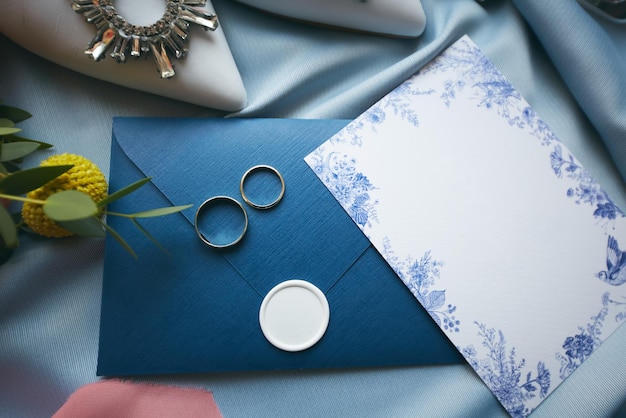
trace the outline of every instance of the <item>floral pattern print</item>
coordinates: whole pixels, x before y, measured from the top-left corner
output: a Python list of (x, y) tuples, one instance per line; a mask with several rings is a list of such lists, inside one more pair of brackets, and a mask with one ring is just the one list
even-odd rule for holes
[[(479, 358), (479, 354), (473, 345), (469, 345), (461, 350), (462, 354), (482, 379), (490, 388), (496, 397), (513, 417), (525, 417), (533, 411), (525, 403), (536, 397), (545, 398), (549, 392), (551, 381), (551, 375), (544, 362), (538, 362), (535, 370), (528, 371), (525, 359), (518, 360), (515, 348), (507, 349), (507, 343), (503, 331), (490, 328), (483, 324), (476, 322), (477, 327), (479, 328), (478, 335), (482, 340), (482, 346), (486, 349), (487, 355), (483, 358)], [(525, 378), (521, 377), (526, 372)]]
[(459, 332), (461, 323), (454, 315), (457, 308), (451, 304), (446, 304), (445, 290), (431, 290), (431, 286), (435, 286), (440, 277), (440, 270), (443, 266), (442, 262), (432, 259), (430, 251), (427, 251), (419, 260), (408, 257), (402, 260), (395, 254), (388, 238), (385, 239), (383, 255), (392, 268), (424, 308), (441, 328), (449, 332)]
[(556, 144), (550, 155), (550, 161), (552, 169), (556, 175), (560, 178), (564, 176), (574, 181), (574, 185), (567, 190), (567, 196), (574, 199), (577, 204), (588, 204), (596, 208), (593, 214), (594, 217), (609, 220), (613, 220), (618, 217), (624, 217), (624, 214), (609, 197), (607, 193), (595, 182), (591, 176), (574, 158), (569, 152), (567, 157), (564, 157), (561, 145)]
[[(564, 340), (562, 348), (563, 352), (556, 353), (556, 359), (560, 361), (561, 365), (559, 375), (561, 379), (565, 379), (588, 358), (603, 341), (601, 337), (603, 325), (607, 318), (611, 307), (626, 308), (626, 298), (622, 298), (622, 301), (612, 299), (609, 291), (602, 295), (602, 307), (598, 313), (591, 317), (591, 321), (584, 327), (579, 327), (578, 333), (568, 337)], [(626, 318), (626, 311), (621, 311), (614, 316), (613, 320), (617, 322), (623, 322)]]
[[(612, 225), (613, 232), (626, 216), (592, 177), (559, 141), (547, 125), (469, 38), (463, 37), (416, 74), (395, 89), (307, 157), (306, 161), (368, 238), (378, 222), (378, 189), (360, 167), (359, 162), (351, 153), (353, 148), (363, 148), (371, 138), (381, 139), (372, 133), (382, 132), (382, 124), (394, 123), (420, 129), (426, 122), (420, 119), (420, 109), (413, 98), (424, 96), (441, 101), (446, 109), (454, 110), (461, 100), (482, 111), (495, 114), (513, 128), (522, 130), (544, 150), (546, 157), (544, 170), (560, 184), (566, 201), (588, 209), (601, 233), (608, 236), (607, 226)], [(612, 296), (608, 292), (603, 294), (599, 311), (592, 312), (588, 322), (573, 332), (565, 329), (561, 344), (539, 355), (517, 352), (522, 343), (507, 339), (505, 330), (488, 327), (484, 322), (467, 314), (461, 302), (458, 307), (446, 299), (453, 292), (445, 286), (445, 266), (431, 250), (410, 256), (396, 249), (392, 239), (378, 235), (377, 248), (409, 290), (451, 340), (469, 342), (457, 347), (512, 417), (524, 417), (531, 413), (550, 392), (594, 352), (618, 322), (626, 321), (626, 295)], [(437, 74), (427, 89), (419, 80), (421, 75)], [(607, 263), (607, 278), (618, 258), (610, 256)], [(598, 274), (589, 276), (589, 281), (600, 282)], [(472, 322), (479, 328), (477, 332), (466, 324)], [(526, 351), (533, 351), (526, 345)]]
[(376, 220), (376, 209), (377, 201), (372, 201), (370, 194), (374, 187), (366, 176), (355, 170), (355, 160), (350, 158), (346, 155), (339, 155), (332, 153), (325, 155), (323, 148), (318, 148), (310, 157), (310, 165), (319, 178), (328, 186), (330, 192), (361, 229), (371, 226), (371, 222)]

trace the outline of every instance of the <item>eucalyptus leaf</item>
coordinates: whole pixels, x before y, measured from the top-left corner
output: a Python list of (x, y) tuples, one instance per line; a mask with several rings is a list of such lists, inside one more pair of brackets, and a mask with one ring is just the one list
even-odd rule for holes
[(106, 198), (98, 202), (98, 206), (102, 207), (127, 195), (138, 189), (151, 180), (151, 177), (147, 177), (133, 183), (111, 194)]
[(2, 138), (6, 141), (15, 142), (33, 142), (39, 144), (39, 149), (47, 149), (53, 147), (53, 145), (52, 144), (41, 141), (23, 137), (15, 135), (7, 135)]
[(43, 206), (43, 210), (46, 216), (55, 221), (62, 222), (78, 220), (94, 216), (98, 213), (98, 207), (89, 195), (75, 190), (66, 190), (54, 194), (47, 198)]
[(9, 142), (0, 144), (0, 162), (12, 161), (23, 157), (33, 152), (39, 148), (39, 144), (35, 142)]
[(27, 119), (33, 116), (28, 112), (22, 109), (17, 108), (12, 106), (0, 105), (0, 117), (9, 119), (14, 122), (17, 123)]
[(15, 125), (13, 121), (9, 119), (0, 117), (0, 127), (14, 127), (14, 125)]
[(57, 222), (59, 226), (77, 235), (85, 237), (103, 237), (106, 235), (106, 231), (98, 217), (94, 216), (92, 216), (85, 218), (71, 221)]
[(20, 128), (10, 127), (4, 127), (0, 126), (0, 136), (14, 134), (21, 131), (21, 129)]
[(136, 259), (138, 259), (138, 257), (136, 253), (132, 248), (123, 238), (120, 234), (107, 224), (103, 222), (102, 223), (102, 224), (106, 229), (109, 234), (132, 256)]
[(4, 242), (4, 245), (9, 248), (13, 248), (17, 247), (18, 243), (17, 234), (17, 230), (14, 223), (11, 215), (4, 206), (0, 205), (0, 236)]
[(175, 206), (159, 208), (146, 211), (139, 212), (137, 213), (128, 215), (135, 218), (146, 218), (162, 216), (172, 214), (189, 208), (194, 205), (185, 205), (183, 206)]
[(153, 236), (135, 219), (131, 219), (132, 222), (138, 230), (142, 232), (151, 242), (165, 253), (165, 254), (170, 255), (168, 251), (163, 247), (157, 239)]
[(13, 221), (17, 228), (21, 228), (21, 227), (24, 223), (23, 218), (21, 212), (15, 212), (11, 214)]
[(15, 164), (15, 162), (11, 161), (7, 161), (9, 162), (0, 163), (1, 164), (3, 165), (8, 173), (12, 173), (21, 170), (20, 167)]
[(74, 165), (60, 165), (54, 166), (38, 167), (17, 171), (0, 180), (0, 193), (15, 195), (21, 195), (44, 185), (72, 168)]

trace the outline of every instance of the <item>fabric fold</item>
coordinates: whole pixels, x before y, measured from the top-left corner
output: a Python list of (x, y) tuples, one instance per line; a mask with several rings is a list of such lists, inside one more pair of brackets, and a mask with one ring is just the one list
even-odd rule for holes
[(536, 0), (513, 0), (537, 36), (572, 94), (600, 135), (624, 179), (626, 179), (626, 94), (626, 85), (623, 80), (623, 76), (626, 72), (626, 56), (623, 52), (623, 45), (626, 45), (626, 32), (623, 25), (591, 13), (576, 2), (556, 3), (548, 3)]

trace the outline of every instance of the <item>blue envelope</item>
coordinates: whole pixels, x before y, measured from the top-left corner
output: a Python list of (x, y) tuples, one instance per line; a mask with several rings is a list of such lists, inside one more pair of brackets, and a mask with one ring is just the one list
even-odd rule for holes
[[(139, 254), (136, 261), (109, 234), (106, 243), (97, 375), (111, 376), (224, 371), (354, 367), (462, 363), (464, 359), (302, 159), (347, 124), (345, 120), (118, 118), (114, 119), (109, 187), (115, 191), (145, 176), (153, 177), (152, 182), (109, 206), (111, 212), (132, 213), (162, 206), (191, 204), (195, 207), (166, 217), (145, 219), (141, 224), (167, 249), (166, 255), (125, 218), (110, 215), (107, 221)], [(303, 351), (291, 352), (276, 348), (264, 337), (259, 322), (259, 310), (264, 296), (276, 285), (291, 278), (312, 282), (327, 296), (331, 317), (325, 334), (317, 344)], [(193, 222), (196, 208), (209, 197), (220, 195), (232, 196), (247, 208), (249, 223), (247, 234), (237, 245), (224, 249), (210, 248), (197, 237)], [(256, 210), (244, 204), (238, 187), (242, 176), (250, 167), (263, 163), (281, 171), (287, 189), (281, 202), (270, 210)]]

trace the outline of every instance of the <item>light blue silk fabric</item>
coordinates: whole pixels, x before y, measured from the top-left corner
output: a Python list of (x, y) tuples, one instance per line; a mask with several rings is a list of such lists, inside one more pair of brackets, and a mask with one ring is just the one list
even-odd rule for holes
[[(622, 175), (626, 174), (625, 115), (625, 27), (590, 14), (574, 0), (551, 2), (532, 0), (475, 2), (471, 0), (422, 0), (427, 17), (427, 31), (418, 39), (393, 39), (364, 33), (345, 32), (272, 16), (229, 0), (213, 1), (247, 89), (249, 100), (247, 108), (231, 115), (127, 89), (85, 77), (34, 56), (5, 38), (1, 38), (0, 96), (5, 103), (28, 109), (35, 117), (22, 124), (24, 135), (53, 143), (53, 150), (28, 159), (25, 165), (33, 165), (52, 152), (69, 152), (87, 156), (108, 173), (112, 116), (138, 116), (354, 118), (466, 32), (493, 61), (622, 208), (626, 208), (626, 189)], [(43, 417), (52, 415), (79, 386), (96, 381), (96, 369), (104, 240), (75, 238), (56, 240), (22, 236), (20, 248), (7, 264), (0, 266), (0, 417)], [(276, 372), (147, 377), (140, 380), (209, 388), (225, 417), (367, 416), (382, 417), (506, 417), (506, 413), (468, 365), (449, 366)], [(590, 417), (613, 416), (626, 400), (626, 327), (620, 328), (532, 414), (537, 417), (571, 416)], [(556, 306), (574, 303), (554, 296)]]
[[(566, 8), (559, 2), (547, 2), (539, 0), (515, 0), (516, 4), (540, 39), (562, 78), (580, 106), (603, 138), (621, 173), (622, 177), (626, 178), (626, 19), (618, 21), (600, 13), (593, 13), (593, 7), (588, 14), (573, 2)], [(580, 0), (581, 4), (589, 4), (586, 0)]]

